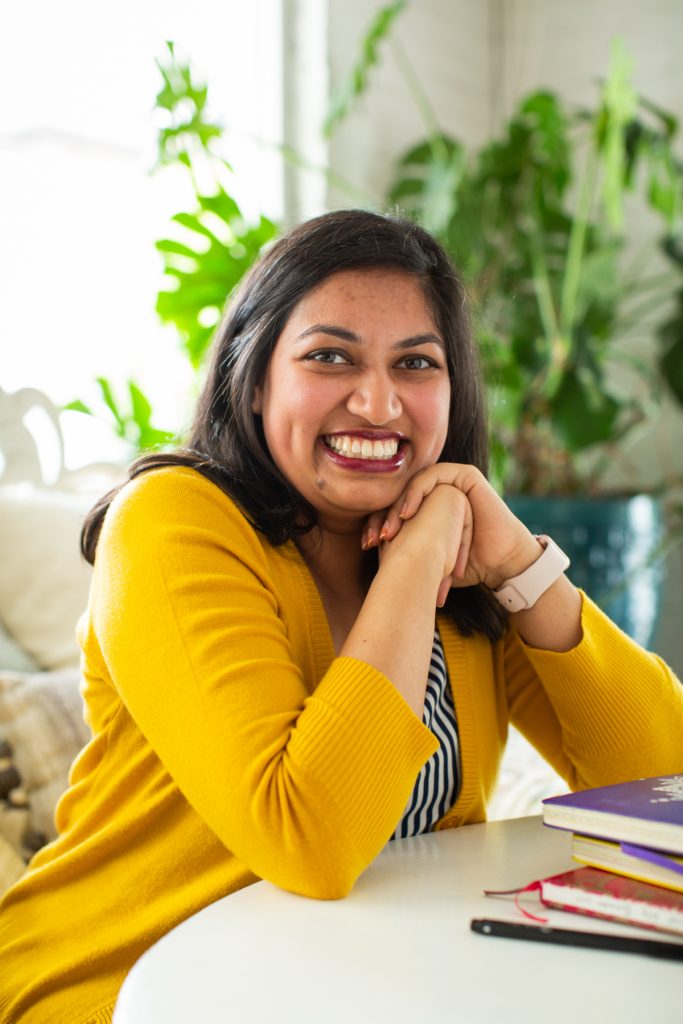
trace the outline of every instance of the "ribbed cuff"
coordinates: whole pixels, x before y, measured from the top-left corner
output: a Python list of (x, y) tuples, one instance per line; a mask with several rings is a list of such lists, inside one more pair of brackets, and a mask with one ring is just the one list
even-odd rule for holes
[(114, 1005), (109, 1005), (102, 1008), (93, 1015), (88, 1018), (84, 1024), (112, 1024), (114, 1009)]
[(582, 594), (582, 639), (574, 649), (560, 653), (541, 650), (525, 645), (525, 654), (543, 680), (544, 686), (561, 721), (571, 721), (573, 735), (580, 736), (583, 752), (599, 754), (608, 747), (614, 750), (623, 745), (628, 746), (646, 722), (656, 720), (661, 713), (662, 702), (676, 683), (675, 677), (658, 657), (644, 650), (618, 628), (586, 595)]
[(336, 810), (347, 824), (361, 851), (374, 851), (391, 833), (405, 808), (420, 769), (438, 748), (438, 741), (417, 717), (390, 681), (372, 666), (353, 658), (339, 656), (307, 702), (298, 723), (307, 727), (294, 729), (289, 747), (311, 769), (334, 803)]

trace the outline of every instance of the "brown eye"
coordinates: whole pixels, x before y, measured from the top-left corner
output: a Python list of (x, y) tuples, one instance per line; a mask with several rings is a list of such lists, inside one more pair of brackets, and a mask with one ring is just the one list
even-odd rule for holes
[(420, 370), (433, 368), (436, 364), (431, 360), (423, 356), (413, 355), (415, 356), (406, 356), (400, 361), (399, 365), (409, 370)]
[(327, 349), (317, 350), (306, 355), (305, 360), (315, 362), (327, 365), (342, 365), (348, 362), (348, 357), (343, 353), (336, 350)]

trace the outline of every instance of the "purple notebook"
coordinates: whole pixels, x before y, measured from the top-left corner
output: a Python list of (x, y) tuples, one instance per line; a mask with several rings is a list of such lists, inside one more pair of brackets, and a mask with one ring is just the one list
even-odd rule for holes
[(648, 848), (652, 847), (674, 853), (683, 854), (683, 774), (641, 779), (549, 798), (543, 801), (544, 825), (575, 831), (598, 837), (631, 843)]
[(679, 873), (683, 876), (683, 864), (680, 860), (670, 857), (663, 853), (629, 843), (621, 842), (620, 847), (625, 854)]

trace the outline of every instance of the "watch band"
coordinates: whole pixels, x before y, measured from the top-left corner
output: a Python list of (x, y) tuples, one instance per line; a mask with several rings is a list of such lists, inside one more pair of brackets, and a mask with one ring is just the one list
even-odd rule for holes
[(492, 592), (494, 596), (508, 611), (513, 613), (533, 607), (541, 595), (563, 574), (570, 564), (570, 559), (546, 534), (535, 537), (544, 549), (539, 558), (521, 574), (507, 580), (498, 588)]

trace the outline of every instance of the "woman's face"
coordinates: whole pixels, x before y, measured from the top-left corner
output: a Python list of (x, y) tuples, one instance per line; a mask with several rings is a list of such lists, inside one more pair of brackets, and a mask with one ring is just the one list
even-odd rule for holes
[(257, 388), (252, 408), (262, 415), (265, 436), (274, 462), (292, 485), (318, 512), (321, 526), (340, 529), (356, 526), (370, 512), (389, 507), (416, 472), (436, 462), (445, 443), (449, 423), (450, 387), (445, 348), (418, 281), (408, 273), (384, 269), (337, 272), (304, 297), (294, 309), (275, 346), (262, 387)]

